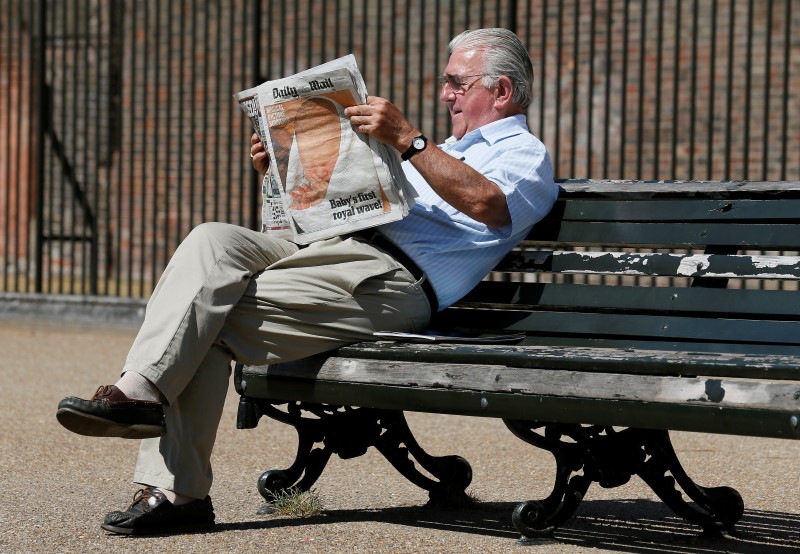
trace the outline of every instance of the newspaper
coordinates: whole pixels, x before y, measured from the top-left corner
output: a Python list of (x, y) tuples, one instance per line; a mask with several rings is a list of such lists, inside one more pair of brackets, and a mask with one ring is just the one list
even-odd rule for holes
[[(262, 207), (262, 222), (261, 231), (271, 235), (289, 240), (294, 239), (290, 223), (285, 211), (280, 193), (280, 187), (278, 182), (274, 177), (270, 166), (261, 183)], [(238, 93), (235, 97), (243, 111), (247, 114), (256, 133), (264, 141), (266, 125), (263, 118), (259, 101), (257, 86)]]
[(301, 245), (405, 218), (413, 201), (414, 193), (401, 169), (399, 156), (393, 149), (354, 129), (343, 113), (345, 108), (366, 101), (366, 87), (353, 55), (349, 55), (286, 78), (267, 82), (234, 95), (242, 108), (248, 115), (270, 154), (270, 176), (265, 192), (262, 231), (282, 234), (280, 212), (266, 203), (275, 201), (274, 190), (280, 199), (284, 218), (294, 241)]

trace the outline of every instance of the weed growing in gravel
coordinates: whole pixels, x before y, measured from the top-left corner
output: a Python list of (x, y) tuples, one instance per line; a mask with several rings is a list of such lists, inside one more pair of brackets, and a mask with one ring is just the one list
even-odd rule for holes
[(466, 492), (468, 498), (469, 506), (475, 506), (481, 503), (482, 499), (479, 497), (477, 493), (471, 490)]
[(320, 515), (322, 511), (322, 503), (320, 498), (314, 489), (304, 492), (294, 487), (274, 494), (269, 504), (273, 514), (283, 516), (288, 516), (305, 518)]

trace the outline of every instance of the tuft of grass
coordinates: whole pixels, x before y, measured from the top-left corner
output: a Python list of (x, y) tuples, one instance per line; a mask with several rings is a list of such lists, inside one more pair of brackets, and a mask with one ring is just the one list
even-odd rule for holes
[(465, 492), (468, 498), (469, 506), (470, 506), (474, 507), (482, 502), (482, 500), (477, 493), (471, 490)]
[(315, 490), (302, 491), (295, 487), (273, 494), (269, 504), (271, 510), (275, 515), (305, 518), (320, 515), (322, 511), (322, 502)]

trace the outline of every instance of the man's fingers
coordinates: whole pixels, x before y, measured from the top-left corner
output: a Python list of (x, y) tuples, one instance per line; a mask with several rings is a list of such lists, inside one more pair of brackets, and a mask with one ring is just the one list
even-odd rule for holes
[(259, 142), (252, 145), (250, 149), (250, 154), (251, 158), (254, 158), (260, 154), (266, 155), (266, 150), (263, 144)]

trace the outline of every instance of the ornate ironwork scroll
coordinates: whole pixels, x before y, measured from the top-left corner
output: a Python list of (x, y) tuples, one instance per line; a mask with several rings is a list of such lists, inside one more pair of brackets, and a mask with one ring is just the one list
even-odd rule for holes
[(636, 429), (617, 430), (606, 426), (551, 423), (534, 421), (506, 420), (505, 425), (520, 439), (552, 453), (557, 465), (554, 489), (546, 499), (523, 502), (515, 508), (512, 518), (513, 524), (523, 535), (522, 540), (550, 536), (556, 528), (570, 518), (574, 513), (592, 482), (596, 482), (606, 489), (626, 484), (633, 475), (640, 476), (670, 508), (685, 519), (701, 526), (705, 533), (716, 534), (731, 529), (743, 514), (744, 507), (740, 493), (729, 487), (706, 488), (695, 484), (682, 467), (671, 444), (668, 431)]
[[(294, 401), (289, 402), (247, 398), (241, 398), (239, 412), (239, 427), (255, 427), (259, 418), (265, 415), (294, 427), (298, 434), (298, 445), (295, 459), (289, 468), (269, 470), (262, 474), (258, 483), (259, 492), (268, 502), (262, 510), (267, 512), (270, 500), (277, 494), (292, 489), (303, 491), (309, 490), (320, 476), (331, 456), (335, 454), (345, 460), (363, 455), (370, 447), (374, 447), (408, 480), (429, 492), (429, 506), (451, 508), (469, 504), (470, 500), (465, 491), (472, 478), (472, 469), (466, 459), (455, 455), (438, 457), (430, 455), (417, 443), (401, 411), (395, 411), (317, 404)], [(420, 471), (419, 467), (429, 474), (432, 478)]]

